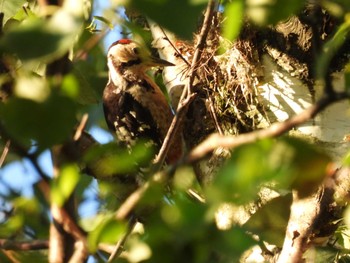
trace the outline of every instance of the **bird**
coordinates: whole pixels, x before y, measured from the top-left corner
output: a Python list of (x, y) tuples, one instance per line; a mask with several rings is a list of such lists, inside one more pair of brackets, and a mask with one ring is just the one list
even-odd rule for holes
[[(160, 88), (147, 73), (150, 68), (157, 67), (173, 66), (173, 64), (167, 61), (151, 55), (149, 51), (135, 41), (128, 39), (121, 39), (111, 44), (107, 53), (107, 63), (109, 71), (109, 78), (103, 93), (102, 103), (106, 122), (108, 127), (115, 135), (120, 146), (125, 147), (131, 151), (133, 146), (142, 141), (146, 147), (150, 145), (154, 146), (156, 150), (160, 149), (163, 143), (174, 116), (172, 109)], [(124, 202), (128, 196), (145, 183), (145, 179), (143, 173), (145, 167), (140, 167), (139, 171), (131, 174), (121, 174), (114, 177), (114, 200), (118, 202)], [(157, 206), (156, 203), (143, 202), (139, 204), (126, 216), (129, 218), (128, 227), (130, 233), (137, 221), (144, 222), (148, 216)], [(166, 164), (175, 164), (181, 157), (183, 153), (183, 141), (181, 133), (176, 133), (165, 159)]]
[[(108, 127), (116, 136), (118, 143), (126, 148), (131, 149), (138, 141), (142, 140), (148, 145), (153, 145), (159, 150), (165, 138), (172, 121), (174, 114), (165, 96), (159, 87), (146, 72), (151, 68), (156, 67), (174, 66), (174, 64), (154, 56), (145, 48), (136, 42), (130, 39), (121, 39), (111, 44), (107, 53), (107, 63), (109, 71), (109, 77), (108, 82), (103, 92), (103, 108), (106, 121)], [(168, 152), (165, 160), (167, 164), (173, 164), (177, 162), (182, 155), (182, 136), (177, 134)]]

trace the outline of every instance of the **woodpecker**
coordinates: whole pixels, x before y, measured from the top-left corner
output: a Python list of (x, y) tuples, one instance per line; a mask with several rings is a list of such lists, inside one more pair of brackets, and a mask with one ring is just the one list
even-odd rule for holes
[[(173, 66), (174, 64), (151, 55), (149, 51), (143, 48), (134, 41), (127, 39), (122, 39), (113, 43), (110, 47), (107, 54), (107, 62), (109, 70), (109, 79), (103, 93), (103, 105), (106, 122), (110, 130), (115, 133), (119, 143), (129, 148), (133, 146), (138, 140), (142, 139), (160, 149), (173, 118), (173, 113), (164, 95), (159, 87), (146, 73), (151, 67)], [(179, 159), (182, 154), (182, 140), (180, 135), (177, 135), (167, 155), (166, 160), (168, 164), (174, 163)]]

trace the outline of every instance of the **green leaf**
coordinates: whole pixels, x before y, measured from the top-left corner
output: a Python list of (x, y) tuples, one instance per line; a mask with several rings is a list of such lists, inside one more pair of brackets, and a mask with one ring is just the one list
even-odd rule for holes
[(267, 140), (262, 141), (252, 144), (243, 146), (235, 150), (233, 156), (221, 170), (215, 179), (212, 186), (208, 187), (207, 192), (208, 198), (212, 203), (230, 202), (242, 204), (256, 199), (256, 194), (263, 183), (273, 182), (280, 189), (294, 189), (298, 190), (300, 196), (306, 196), (316, 189), (325, 177), (330, 158), (325, 154), (319, 151), (312, 146), (301, 140), (290, 138), (282, 138), (277, 141)]
[(238, 1), (229, 2), (225, 7), (225, 18), (223, 26), (223, 37), (232, 41), (233, 40), (239, 35), (241, 27), (243, 23), (244, 15), (244, 3), (242, 0), (238, 0)]
[(64, 205), (64, 204), (71, 195), (76, 187), (78, 183), (80, 178), (80, 174), (78, 168), (74, 165), (69, 165), (61, 167), (59, 175), (53, 182), (51, 194), (51, 198), (52, 202), (56, 204), (60, 207)]
[(349, 1), (345, 0), (332, 0), (330, 1), (322, 1), (321, 4), (323, 8), (327, 10), (331, 15), (338, 17), (344, 16), (346, 13), (350, 11), (350, 5)]
[(104, 23), (112, 30), (114, 26), (113, 25), (107, 18), (100, 16), (93, 16), (93, 19), (98, 20)]
[(89, 232), (88, 238), (88, 242), (89, 250), (92, 252), (96, 251), (99, 243), (106, 243), (115, 244), (122, 236), (125, 232), (127, 227), (126, 224), (115, 220), (114, 215), (97, 215), (95, 225), (96, 226), (93, 230)]
[(350, 16), (348, 16), (342, 24), (341, 24), (331, 40), (330, 40), (325, 44), (324, 44), (321, 56), (318, 59), (315, 65), (316, 65), (316, 69), (317, 77), (321, 79), (323, 79), (326, 75), (329, 68), (330, 61), (331, 61), (336, 53), (342, 46), (348, 37), (349, 36), (350, 28)]
[(160, 0), (156, 1), (152, 0), (131, 0), (130, 3), (132, 7), (138, 10), (149, 17), (160, 25), (166, 28), (174, 33), (181, 38), (188, 39), (192, 39), (197, 27), (201, 13), (204, 9), (206, 5), (207, 1), (179, 0), (176, 1), (172, 0)]
[(290, 214), (290, 209), (292, 202), (292, 198), (291, 194), (284, 196), (280, 196), (275, 198), (271, 200), (266, 204), (265, 204), (254, 213), (244, 225), (244, 228), (253, 233), (258, 235), (261, 240), (266, 241), (270, 244), (273, 244), (279, 247), (282, 247)]
[(78, 17), (73, 13), (63, 8), (61, 8), (49, 19), (30, 17), (28, 18), (16, 27), (13, 27), (8, 31), (4, 35), (0, 42), (0, 46), (1, 50), (18, 55), (20, 59), (24, 60), (39, 59), (39, 58), (45, 61), (51, 61), (61, 56), (71, 48), (82, 29), (83, 21), (81, 17)]
[(349, 63), (345, 66), (344, 70), (345, 82), (345, 89), (350, 95), (350, 63)]
[(160, 212), (160, 216), (154, 216), (147, 219), (147, 241), (153, 252), (150, 262), (164, 262), (165, 257), (168, 263), (183, 262), (217, 262), (217, 258), (213, 257), (213, 252), (221, 257), (219, 262), (239, 262), (239, 258), (242, 252), (248, 249), (255, 242), (244, 232), (246, 231), (238, 227), (234, 227), (226, 231), (222, 231), (218, 230), (214, 223), (213, 218), (208, 218), (208, 208), (206, 204), (200, 205), (190, 201), (186, 198), (179, 197), (171, 201), (171, 204), (164, 205)]
[[(69, 80), (74, 82), (69, 84), (71, 85), (75, 85), (79, 90), (79, 96), (76, 97), (78, 103), (85, 105), (98, 103), (98, 102), (100, 98), (97, 94), (96, 90), (94, 89), (95, 85), (98, 85), (103, 86), (102, 83), (98, 83), (96, 79), (95, 75), (86, 75), (81, 72), (78, 67), (74, 66), (72, 72), (72, 74), (69, 78)], [(93, 72), (89, 72), (88, 74), (94, 74)], [(103, 81), (103, 85), (104, 84), (108, 82)]]
[(61, 84), (61, 90), (63, 94), (73, 99), (77, 99), (79, 96), (80, 91), (79, 88), (80, 88), (79, 83), (75, 75), (73, 74), (68, 74), (64, 76), (64, 77)]
[(140, 141), (130, 152), (126, 148), (122, 148), (114, 143), (107, 144), (103, 145), (97, 145), (88, 150), (84, 158), (85, 161), (90, 170), (100, 179), (105, 178), (111, 178), (119, 174), (125, 174), (138, 172), (139, 166), (144, 166), (148, 167), (154, 155), (152, 154), (154, 153), (153, 149), (148, 148)]
[(313, 193), (320, 185), (323, 181), (327, 173), (327, 168), (330, 162), (331, 162), (331, 158), (325, 153), (317, 149), (316, 147), (301, 140), (293, 138), (288, 138), (284, 140), (286, 143), (287, 148), (294, 152), (290, 162), (292, 170), (291, 179), (293, 179), (291, 187), (297, 190), (300, 198), (304, 197), (309, 195)]
[[(17, 54), (21, 59), (25, 60), (39, 58), (44, 58), (46, 59), (56, 57), (62, 54), (62, 51), (58, 54), (60, 40), (65, 36), (58, 32), (56, 30), (52, 31), (47, 28), (45, 21), (37, 18), (26, 19), (26, 23), (22, 24), (17, 27), (12, 29), (5, 34), (0, 43), (1, 49), (9, 52)], [(23, 43), (27, 43), (24, 46)]]
[(18, 74), (15, 80), (15, 92), (16, 96), (26, 99), (34, 100), (35, 101), (40, 103), (46, 100), (50, 94), (50, 89), (47, 82), (46, 83), (45, 79), (38, 75), (34, 74), (29, 74), (26, 72), (23, 73), (21, 72), (16, 73)]
[(4, 14), (4, 18), (3, 23), (4, 24), (19, 11), (21, 10), (23, 5), (28, 1), (24, 0), (15, 0), (7, 1), (5, 0), (1, 2), (1, 12), (5, 13)]
[(342, 162), (344, 166), (350, 166), (350, 152), (347, 152), (345, 156), (343, 158)]
[(246, 145), (235, 150), (233, 156), (219, 172), (214, 181), (212, 186), (208, 187), (206, 191), (207, 191), (208, 200), (213, 203), (230, 202), (244, 203), (255, 199), (257, 193), (261, 183), (269, 180), (278, 176), (278, 172), (286, 170), (282, 166), (283, 158), (280, 160), (269, 160), (270, 153), (273, 149), (273, 142), (269, 140), (265, 140), (254, 144)]
[(333, 246), (330, 245), (326, 246), (318, 245), (311, 249), (306, 250), (303, 254), (303, 258), (304, 262), (312, 262), (319, 263), (328, 262), (345, 263), (349, 263), (350, 258), (345, 249), (342, 253), (342, 249), (338, 247), (333, 245)]
[(40, 209), (38, 201), (34, 198), (16, 197), (11, 202), (12, 208), (13, 206), (13, 211), (10, 217), (4, 222), (0, 226), (1, 238), (13, 236), (17, 234), (22, 230), (25, 225), (28, 226), (28, 225), (33, 226), (37, 229), (39, 229), (38, 221), (39, 217)]
[(8, 100), (6, 104), (0, 105), (0, 115), (6, 129), (15, 139), (24, 144), (28, 144), (31, 139), (37, 142), (40, 151), (55, 144), (61, 143), (66, 139), (70, 137), (76, 121), (76, 106), (75, 102), (66, 96), (54, 93), (52, 93), (48, 99), (40, 103), (26, 99), (13, 97)]
[(305, 0), (247, 0), (246, 3), (246, 12), (250, 20), (260, 26), (264, 26), (278, 23), (278, 22), (286, 19), (290, 16), (300, 11), (305, 4)]

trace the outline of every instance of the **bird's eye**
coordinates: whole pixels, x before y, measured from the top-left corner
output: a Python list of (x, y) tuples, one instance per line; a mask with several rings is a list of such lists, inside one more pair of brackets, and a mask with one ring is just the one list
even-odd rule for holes
[(139, 54), (139, 48), (136, 47), (132, 49), (134, 53), (135, 54)]

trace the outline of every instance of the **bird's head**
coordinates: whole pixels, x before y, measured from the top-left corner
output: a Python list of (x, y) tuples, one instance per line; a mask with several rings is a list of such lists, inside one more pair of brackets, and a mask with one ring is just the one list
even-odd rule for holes
[(107, 54), (108, 60), (108, 64), (109, 66), (113, 65), (113, 67), (122, 67), (123, 69), (134, 70), (146, 69), (151, 67), (162, 66), (173, 66), (173, 64), (165, 60), (152, 56), (148, 50), (137, 43), (131, 40), (127, 39), (122, 39), (113, 43), (110, 47)]

